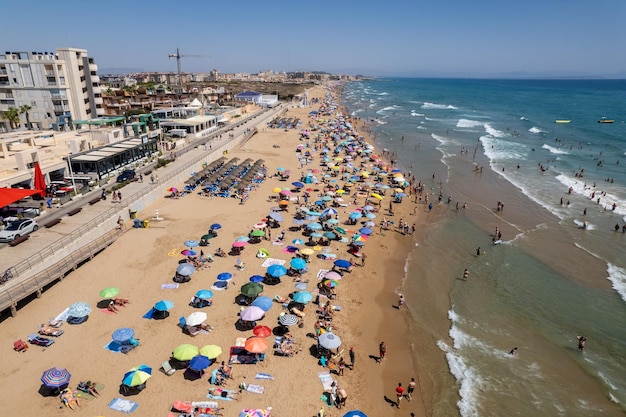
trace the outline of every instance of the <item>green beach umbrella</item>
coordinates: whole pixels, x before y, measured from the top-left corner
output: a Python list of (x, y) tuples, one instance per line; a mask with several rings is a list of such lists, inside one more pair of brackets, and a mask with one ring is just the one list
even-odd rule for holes
[(256, 229), (251, 232), (251, 236), (256, 237), (261, 237), (265, 236), (265, 232), (263, 230), (259, 229)]
[(346, 234), (346, 230), (340, 227), (335, 227), (335, 231), (341, 234)]
[(119, 289), (114, 287), (108, 287), (110, 288), (106, 288), (100, 291), (100, 297), (105, 298), (109, 298), (114, 297), (119, 294)]
[(252, 282), (248, 282), (241, 287), (241, 293), (246, 296), (253, 297), (257, 296), (258, 295), (262, 292), (264, 288), (262, 284)]
[(199, 354), (199, 349), (195, 345), (187, 344), (182, 344), (175, 348), (172, 355), (176, 359), (182, 361), (186, 361), (191, 360), (195, 356)]
[(214, 359), (221, 355), (222, 351), (221, 347), (216, 345), (206, 345), (201, 348), (200, 347), (199, 353), (202, 355), (207, 357), (211, 359)]

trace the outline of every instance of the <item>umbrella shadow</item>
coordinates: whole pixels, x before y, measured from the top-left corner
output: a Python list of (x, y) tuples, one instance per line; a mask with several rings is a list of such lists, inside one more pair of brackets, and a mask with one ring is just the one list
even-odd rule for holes
[(278, 325), (272, 329), (272, 333), (276, 336), (282, 336), (287, 333), (289, 332), (289, 331), (288, 327), (282, 325)]
[(171, 357), (169, 361), (169, 362), (173, 369), (180, 370), (185, 369), (189, 366), (189, 361), (182, 361), (175, 358)]
[(144, 388), (145, 390), (146, 384), (144, 383), (142, 384), (137, 386), (131, 387), (124, 384), (120, 384), (119, 389), (119, 393), (124, 396), (131, 396), (138, 395)]
[(184, 371), (183, 375), (184, 379), (190, 381), (194, 381), (202, 378), (205, 372), (203, 371), (198, 371), (188, 368)]
[(240, 319), (238, 319), (234, 324), (236, 329), (240, 331), (248, 331), (253, 329), (256, 325), (256, 321), (244, 321)]
[(97, 308), (102, 309), (107, 308), (110, 303), (113, 300), (111, 299), (103, 299), (96, 304)]
[(61, 386), (57, 388), (49, 387), (42, 383), (38, 391), (39, 394), (44, 397), (51, 397), (58, 396), (62, 390), (68, 387), (69, 383)]

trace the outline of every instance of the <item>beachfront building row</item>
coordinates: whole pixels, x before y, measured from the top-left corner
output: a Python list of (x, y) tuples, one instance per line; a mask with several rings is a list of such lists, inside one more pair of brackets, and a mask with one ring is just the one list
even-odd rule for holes
[(74, 48), (60, 48), (53, 52), (6, 52), (0, 56), (0, 115), (5, 115), (0, 121), (0, 132), (8, 132), (19, 127), (27, 129), (64, 131), (73, 129), (72, 120), (94, 118), (103, 115), (101, 89), (97, 72), (98, 68), (93, 59), (89, 57), (86, 50)]

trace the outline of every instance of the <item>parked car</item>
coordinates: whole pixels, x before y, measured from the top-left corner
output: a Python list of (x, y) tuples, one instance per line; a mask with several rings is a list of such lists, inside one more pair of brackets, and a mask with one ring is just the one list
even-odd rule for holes
[(124, 170), (117, 178), (117, 182), (120, 183), (130, 180), (132, 180), (135, 176), (136, 174), (134, 170)]
[(0, 242), (11, 242), (16, 239), (37, 230), (39, 226), (35, 220), (31, 219), (24, 219), (15, 221), (9, 224), (4, 230), (0, 231)]

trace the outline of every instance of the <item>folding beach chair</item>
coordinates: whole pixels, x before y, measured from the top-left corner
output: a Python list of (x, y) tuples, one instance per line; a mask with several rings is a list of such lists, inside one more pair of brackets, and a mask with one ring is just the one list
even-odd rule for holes
[(172, 367), (169, 361), (165, 361), (164, 363), (163, 361), (161, 368), (166, 375), (170, 376), (174, 374), (176, 370), (176, 369)]
[(20, 339), (14, 342), (14, 350), (18, 352), (24, 352), (28, 349), (29, 345), (22, 340)]

